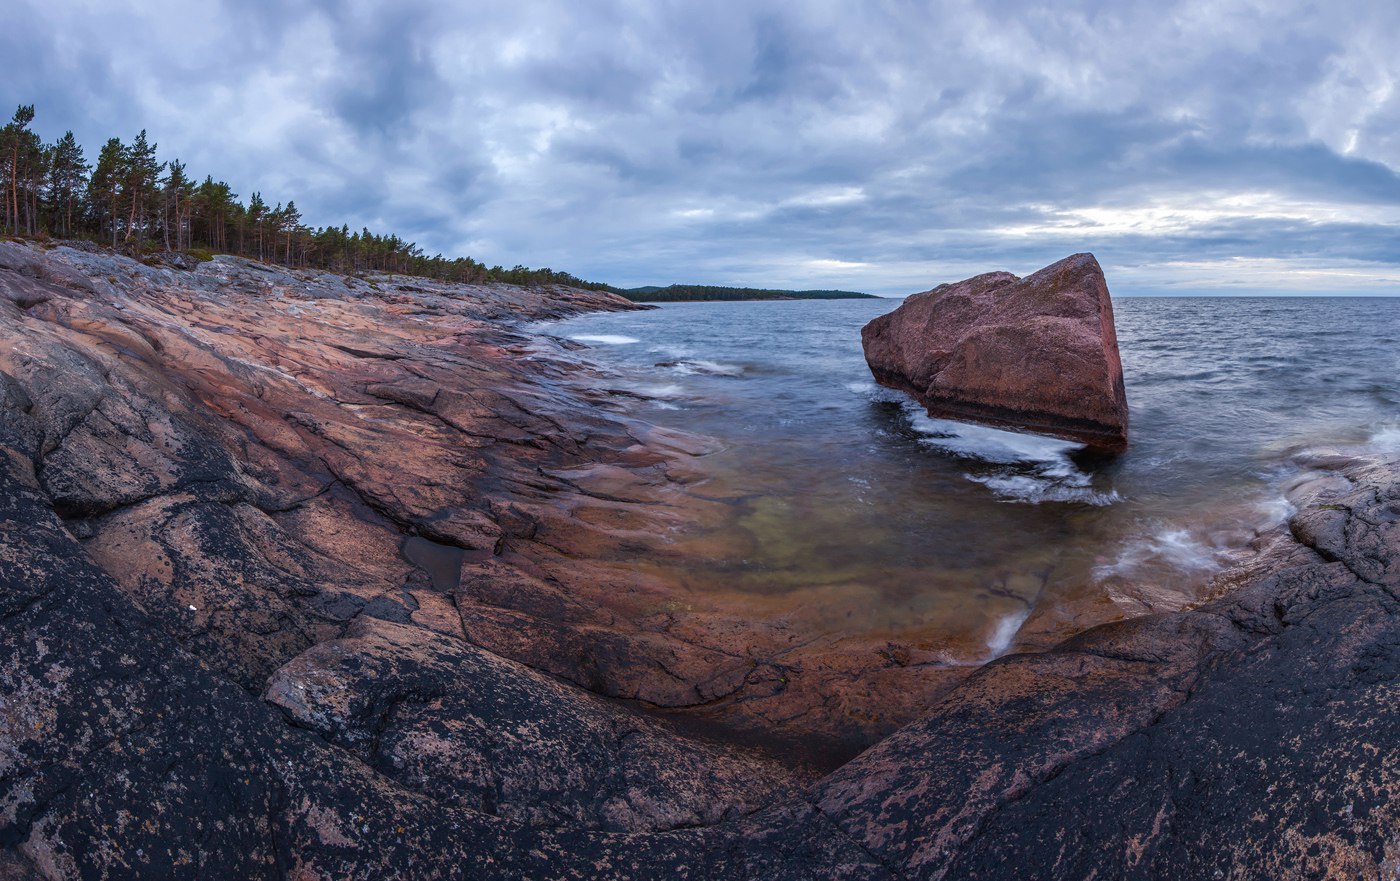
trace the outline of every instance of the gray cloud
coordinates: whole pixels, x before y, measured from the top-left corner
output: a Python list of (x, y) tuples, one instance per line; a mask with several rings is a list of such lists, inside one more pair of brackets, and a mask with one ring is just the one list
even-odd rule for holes
[(12, 74), (0, 80), (0, 101), (39, 104), (37, 127), (49, 139), (71, 127), (93, 154), (105, 138), (147, 128), (163, 153), (274, 201), (295, 198), (307, 222), (398, 231), (432, 252), (467, 253), (489, 262), (547, 265), (623, 285), (676, 281), (846, 287), (900, 294), (991, 267), (1025, 271), (1072, 251), (1094, 249), (1119, 291), (1268, 290), (1400, 293), (1400, 8), (1368, 2), (1070, 2), (773, 2), (430, 3), (338, 2), (89, 3), (12, 0), (0, 46)]

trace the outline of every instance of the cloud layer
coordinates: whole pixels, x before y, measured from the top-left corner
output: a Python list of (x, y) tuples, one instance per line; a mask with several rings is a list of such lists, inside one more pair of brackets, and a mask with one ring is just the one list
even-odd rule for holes
[(71, 127), (92, 154), (105, 138), (147, 128), (163, 153), (274, 201), (295, 198), (307, 221), (400, 232), (431, 251), (554, 268), (620, 284), (684, 282), (836, 287), (902, 294), (994, 267), (1026, 272), (1073, 251), (1094, 250), (1118, 292), (1400, 293), (1400, 5), (1369, 2), (970, 2), (622, 2), (304, 2), (114, 3), (16, 0), (0, 33), (0, 56), (8, 59), (0, 100), (39, 104), (36, 127), (49, 139)]

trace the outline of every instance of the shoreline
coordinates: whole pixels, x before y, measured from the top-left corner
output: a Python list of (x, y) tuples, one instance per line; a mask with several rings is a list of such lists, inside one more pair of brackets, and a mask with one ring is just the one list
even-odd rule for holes
[[(617, 304), (591, 292), (334, 277), (222, 258), (191, 271), (156, 268), (111, 255), (0, 244), (0, 304), (7, 322), (0, 360), (0, 554), (6, 562), (0, 637), (17, 670), (2, 686), (0, 829), (11, 857), (42, 877), (73, 877), (103, 865), (120, 875), (187, 857), (190, 874), (352, 876), (412, 863), (426, 878), (473, 870), (491, 876), (993, 878), (1008, 858), (1062, 877), (1190, 875), (1224, 864), (1298, 878), (1321, 866), (1395, 868), (1395, 762), (1400, 729), (1400, 539), (1400, 464), (1318, 453), (1316, 480), (1293, 487), (1297, 513), (1221, 584), (1229, 592), (1194, 609), (1097, 626), (1045, 652), (1004, 656), (941, 687), (915, 659), (882, 661), (886, 692), (872, 693), (870, 664), (839, 644), (776, 652), (786, 633), (627, 571), (657, 533), (716, 513), (685, 494), (708, 440), (650, 425), (577, 380), (593, 368), (515, 323)], [(917, 718), (823, 778), (643, 721), (626, 704), (753, 731), (805, 731), (811, 742), (854, 743), (837, 723), (863, 700), (918, 702)], [(461, 555), (416, 566), (401, 549), (417, 538)], [(1354, 807), (1334, 828), (1319, 828), (1308, 799)], [(150, 818), (140, 830), (95, 822), (124, 813)], [(220, 845), (202, 823), (223, 824)]]

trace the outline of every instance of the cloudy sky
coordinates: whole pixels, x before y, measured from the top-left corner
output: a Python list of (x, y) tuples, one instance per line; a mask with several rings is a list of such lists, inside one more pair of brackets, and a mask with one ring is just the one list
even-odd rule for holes
[(162, 153), (275, 202), (294, 197), (307, 222), (396, 231), (430, 251), (561, 269), (619, 285), (685, 282), (847, 288), (899, 295), (997, 267), (1023, 273), (1074, 251), (1096, 252), (1116, 293), (1400, 293), (1400, 3), (1341, 0), (1026, 2), (1015, 0), (900, 2), (594, 0), (217, 2), (8, 0), (0, 29), (0, 100), (38, 104), (36, 128), (49, 140), (71, 127), (93, 157), (104, 139), (148, 129)]

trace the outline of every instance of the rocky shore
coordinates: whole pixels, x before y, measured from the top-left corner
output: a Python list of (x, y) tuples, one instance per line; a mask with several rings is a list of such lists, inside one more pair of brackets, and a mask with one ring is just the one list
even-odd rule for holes
[(639, 556), (667, 553), (666, 535), (714, 516), (697, 487), (713, 442), (638, 421), (605, 375), (564, 342), (529, 332), (521, 322), (633, 305), (610, 295), (559, 287), (461, 286), (395, 276), (352, 278), (275, 268), (235, 258), (138, 262), (97, 251), (0, 243), (0, 652), (0, 879), (105, 878), (1391, 878), (1400, 863), (1400, 465), (1344, 450), (1316, 452), (1290, 494), (1297, 513), (1197, 609), (1097, 627), (1051, 650), (953, 671), (900, 647), (802, 639), (801, 620), (769, 618), (690, 594), (631, 565)]

